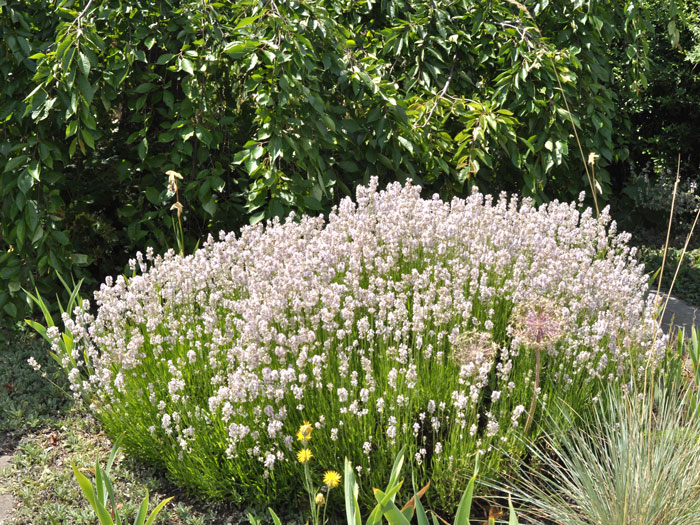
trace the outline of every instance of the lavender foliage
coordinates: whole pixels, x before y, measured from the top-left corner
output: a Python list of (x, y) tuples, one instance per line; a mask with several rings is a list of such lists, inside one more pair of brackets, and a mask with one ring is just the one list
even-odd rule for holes
[[(520, 438), (536, 388), (536, 421), (555, 394), (576, 408), (591, 403), (603, 383), (625, 383), (660, 358), (666, 343), (654, 318), (653, 305), (643, 297), (648, 280), (625, 234), (619, 234), (606, 209), (598, 219), (575, 203), (554, 202), (536, 208), (531, 200), (502, 195), (497, 199), (475, 192), (466, 199), (422, 199), (419, 186), (392, 184), (379, 192), (376, 179), (357, 190), (356, 202), (345, 198), (328, 217), (305, 217), (245, 228), (239, 236), (222, 233), (191, 256), (136, 254), (133, 276), (110, 279), (95, 293), (96, 313), (91, 315), (88, 304), (63, 321), (77, 343), (72, 356), (64, 356), (75, 395), (85, 399), (110, 432), (126, 434), (124, 445), (135, 454), (166, 467), (174, 479), (210, 495), (249, 501), (282, 497), (298, 480), (302, 469), (295, 459), (294, 432), (305, 419), (315, 424), (313, 458), (325, 469), (339, 469), (347, 455), (368, 487), (381, 482), (399, 448), (408, 443), (420, 478), (431, 479), (441, 501), (449, 504), (471, 475), (475, 454), (482, 454), (482, 474), (491, 476), (522, 451)], [(536, 351), (542, 354), (541, 372), (535, 377)]]

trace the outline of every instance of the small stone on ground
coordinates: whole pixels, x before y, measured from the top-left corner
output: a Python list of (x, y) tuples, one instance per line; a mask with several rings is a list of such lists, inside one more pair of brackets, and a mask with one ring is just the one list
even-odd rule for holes
[[(8, 494), (0, 494), (0, 525), (4, 524), (10, 516), (14, 506), (14, 501), (12, 496)], [(10, 455), (2, 455), (0, 458), (0, 472), (10, 467)]]
[(14, 502), (12, 496), (8, 494), (0, 495), (0, 525), (4, 524), (10, 517), (14, 506)]

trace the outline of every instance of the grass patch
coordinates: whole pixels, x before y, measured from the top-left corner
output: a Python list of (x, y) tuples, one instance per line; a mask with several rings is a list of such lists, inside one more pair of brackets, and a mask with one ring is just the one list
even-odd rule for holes
[[(69, 410), (72, 404), (70, 398), (58, 388), (68, 389), (64, 374), (48, 354), (48, 349), (42, 340), (26, 332), (3, 332), (0, 336), (3, 348), (0, 352), (0, 452), (2, 452), (2, 443), (15, 438), (28, 430), (50, 426), (59, 418)], [(41, 372), (47, 374), (43, 380), (38, 373), (31, 368), (26, 361), (33, 356), (42, 367)]]
[[(90, 418), (74, 412), (53, 428), (38, 429), (22, 437), (11, 459), (11, 468), (0, 474), (0, 487), (14, 496), (19, 503), (8, 525), (51, 523), (52, 518), (56, 523), (76, 525), (95, 523), (95, 516), (79, 488), (71, 469), (72, 464), (91, 478), (96, 459), (105, 461), (111, 449), (111, 443)], [(164, 497), (175, 496), (175, 500), (166, 506), (156, 522), (161, 523), (189, 525), (248, 523), (244, 513), (231, 507), (191, 500), (183, 493), (169, 484), (162, 476), (119, 453), (113, 468), (113, 480), (117, 497), (121, 505), (120, 511), (130, 524), (138, 512), (138, 505), (147, 490), (151, 496), (151, 508)]]
[[(41, 339), (25, 332), (7, 333), (3, 334), (5, 345), (0, 357), (0, 454), (11, 456), (9, 467), (0, 471), (0, 494), (11, 494), (17, 502), (12, 516), (4, 521), (4, 525), (43, 524), (56, 523), (69, 525), (94, 524), (96, 519), (87, 501), (82, 494), (71, 470), (73, 464), (91, 478), (96, 459), (104, 463), (113, 446), (95, 421), (81, 409), (74, 407), (70, 400), (50, 379), (60, 387), (67, 385)], [(163, 475), (119, 453), (113, 468), (113, 479), (122, 514), (130, 524), (138, 511), (137, 507), (147, 489), (151, 496), (151, 508), (164, 497), (175, 496), (158, 518), (157, 523), (191, 525), (248, 523), (247, 511), (262, 516), (264, 509), (237, 509), (229, 505), (195, 499), (171, 484)], [(28, 357), (34, 357), (42, 366), (43, 378), (27, 364)]]

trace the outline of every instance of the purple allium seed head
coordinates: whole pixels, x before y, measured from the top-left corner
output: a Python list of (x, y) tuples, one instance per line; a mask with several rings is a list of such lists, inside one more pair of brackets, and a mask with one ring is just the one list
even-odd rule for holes
[(513, 323), (515, 327), (515, 337), (523, 344), (532, 348), (546, 348), (556, 343), (563, 336), (563, 323), (561, 310), (552, 300), (540, 299), (521, 305), (517, 308), (513, 318)]

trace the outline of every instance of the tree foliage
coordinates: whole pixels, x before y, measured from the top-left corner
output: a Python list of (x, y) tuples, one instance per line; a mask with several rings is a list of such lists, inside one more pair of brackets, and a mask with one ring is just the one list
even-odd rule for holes
[[(5, 80), (0, 98), (1, 205), (0, 306), (11, 317), (23, 315), (26, 304), (20, 289), (35, 283), (52, 292), (51, 272), (72, 270), (90, 277), (122, 270), (127, 254), (150, 245), (159, 251), (172, 244), (172, 200), (165, 171), (181, 172), (186, 240), (190, 250), (205, 233), (289, 214), (322, 212), (373, 174), (386, 181), (412, 179), (445, 197), (462, 193), (475, 183), (485, 189), (519, 190), (540, 200), (574, 195), (587, 187), (581, 158), (593, 151), (600, 155), (597, 178), (603, 197), (611, 190), (607, 165), (627, 158), (630, 125), (622, 103), (644, 86), (646, 14), (633, 1), (465, 0), (270, 0), (266, 1), (148, 0), (0, 0), (0, 70)], [(574, 139), (574, 128), (583, 142), (581, 152)]]
[(678, 153), (682, 154), (682, 169), (694, 174), (700, 165), (700, 152), (695, 145), (700, 143), (700, 78), (696, 65), (692, 63), (694, 42), (693, 33), (699, 31), (694, 24), (695, 17), (700, 13), (700, 9), (694, 2), (680, 1), (663, 2), (658, 0), (647, 0), (651, 25), (647, 37), (651, 52), (648, 89), (630, 101), (631, 117), (637, 139), (633, 144), (632, 151), (635, 162), (640, 168), (653, 160), (656, 169), (676, 169)]
[(646, 237), (653, 243), (655, 237), (665, 238), (666, 233), (665, 221), (659, 221), (659, 213), (667, 214), (671, 204), (674, 182), (678, 167), (683, 181), (679, 186), (675, 202), (674, 232), (685, 237), (692, 223), (698, 201), (697, 184), (700, 161), (700, 74), (694, 60), (695, 47), (700, 40), (700, 5), (690, 0), (644, 0), (649, 14), (650, 28), (647, 34), (649, 49), (648, 88), (625, 103), (631, 119), (633, 139), (630, 143), (630, 161), (616, 167), (614, 171), (616, 182), (615, 208), (619, 210), (618, 218), (624, 228), (634, 230), (638, 242)]

